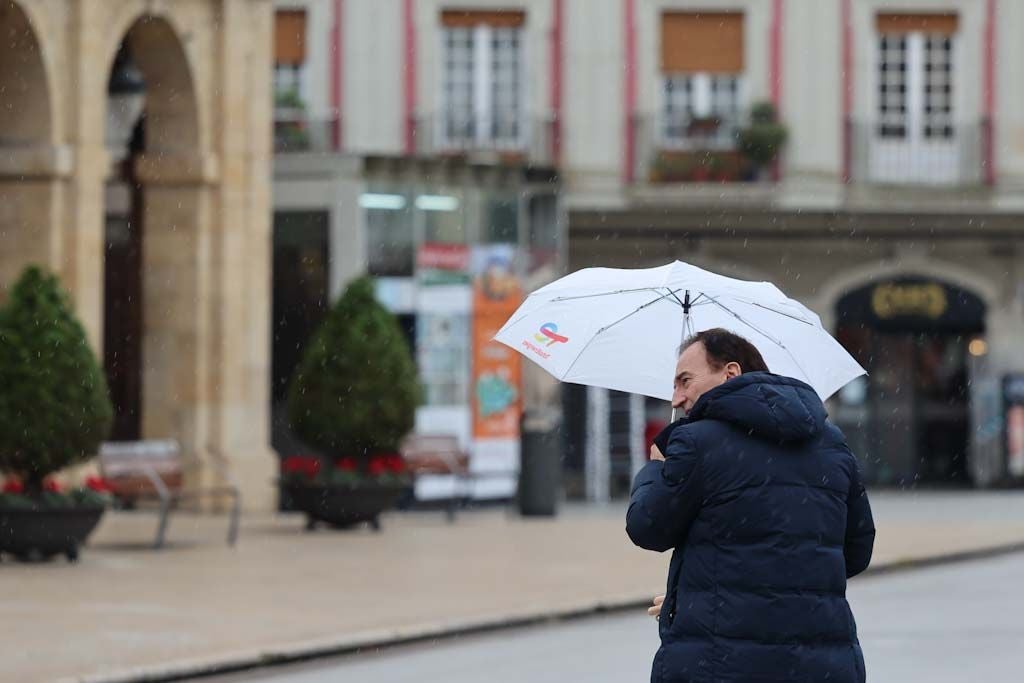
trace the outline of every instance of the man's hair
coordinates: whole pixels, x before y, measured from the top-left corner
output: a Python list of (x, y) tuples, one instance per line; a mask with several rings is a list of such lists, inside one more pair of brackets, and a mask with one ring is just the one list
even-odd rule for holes
[(742, 373), (760, 371), (769, 372), (768, 367), (758, 349), (750, 342), (741, 336), (721, 328), (714, 328), (697, 333), (686, 339), (680, 347), (679, 352), (680, 356), (687, 348), (696, 343), (701, 343), (705, 350), (708, 361), (712, 368), (717, 371), (730, 362), (736, 362), (740, 367)]

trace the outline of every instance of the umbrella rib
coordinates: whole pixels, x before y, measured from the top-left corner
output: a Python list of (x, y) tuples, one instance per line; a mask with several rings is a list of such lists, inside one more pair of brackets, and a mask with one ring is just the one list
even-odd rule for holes
[(587, 294), (575, 296), (561, 296), (550, 299), (549, 302), (558, 302), (612, 295), (648, 291), (658, 291), (658, 287), (643, 287), (645, 288), (627, 289)]
[[(602, 333), (615, 326), (651, 305), (663, 300), (667, 300), (669, 296), (673, 296), (674, 292), (670, 291), (662, 295), (655, 299), (644, 304), (617, 320), (597, 330), (590, 338), (574, 359), (570, 365), (562, 375), (563, 378), (568, 377), (577, 362), (593, 341)], [(631, 290), (634, 291), (643, 291), (641, 290)]]
[[(657, 291), (661, 288), (644, 287), (646, 288), (616, 290), (618, 291), (596, 293), (571, 297), (555, 297), (548, 302), (557, 302), (611, 295), (615, 294), (630, 293), (648, 291)], [(524, 313), (518, 317), (510, 320), (503, 326), (503, 329), (513, 326), (536, 312), (531, 310)]]
[(717, 306), (731, 315), (738, 320), (777, 345), (787, 353), (793, 361), (795, 366), (803, 373), (804, 379), (810, 382), (810, 378), (800, 363), (784, 343), (770, 335), (766, 332), (745, 319), (741, 316), (719, 302), (713, 297), (707, 297)]
[(751, 301), (749, 304), (755, 306), (782, 316), (790, 318), (794, 320), (810, 326), (815, 327), (813, 323), (791, 314), (789, 314), (759, 303)]

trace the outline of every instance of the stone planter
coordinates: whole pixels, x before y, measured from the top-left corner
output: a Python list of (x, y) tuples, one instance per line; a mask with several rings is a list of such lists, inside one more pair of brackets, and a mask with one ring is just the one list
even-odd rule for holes
[(396, 483), (363, 482), (358, 485), (329, 485), (313, 483), (292, 483), (283, 485), (294, 508), (307, 516), (307, 529), (314, 529), (320, 522), (336, 528), (347, 528), (366, 521), (375, 531), (380, 529), (379, 513), (395, 506), (401, 496), (408, 488), (408, 484)]
[(50, 559), (56, 555), (63, 554), (71, 563), (78, 559), (79, 549), (98, 524), (105, 510), (103, 506), (93, 507), (44, 508), (0, 508), (0, 553), (9, 553), (23, 561)]

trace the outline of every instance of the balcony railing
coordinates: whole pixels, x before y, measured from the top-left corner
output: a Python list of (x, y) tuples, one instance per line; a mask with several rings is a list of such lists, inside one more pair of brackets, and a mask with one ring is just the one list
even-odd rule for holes
[(311, 152), (340, 152), (341, 132), (341, 120), (336, 116), (311, 117), (303, 108), (279, 108), (274, 111), (274, 151), (280, 153)]
[(959, 123), (935, 132), (929, 137), (914, 133), (910, 126), (902, 130), (881, 128), (880, 124), (847, 120), (845, 138), (848, 179), (853, 182), (886, 185), (938, 186), (942, 187), (983, 185), (992, 183), (990, 162), (992, 139), (991, 124), (986, 120), (976, 123)]
[(737, 143), (740, 122), (708, 119), (697, 119), (674, 126), (667, 126), (664, 120), (655, 116), (636, 116), (632, 118), (633, 140), (633, 182), (638, 183), (675, 183), (738, 182), (753, 181), (771, 176), (768, 170), (758, 168), (740, 153)]
[(427, 156), (466, 156), (488, 161), (514, 160), (542, 166), (554, 165), (556, 157), (554, 146), (557, 133), (557, 122), (550, 118), (536, 117), (521, 117), (504, 125), (492, 126), (490, 130), (479, 130), (473, 121), (457, 123), (440, 114), (418, 116), (414, 122), (415, 145), (417, 154)]

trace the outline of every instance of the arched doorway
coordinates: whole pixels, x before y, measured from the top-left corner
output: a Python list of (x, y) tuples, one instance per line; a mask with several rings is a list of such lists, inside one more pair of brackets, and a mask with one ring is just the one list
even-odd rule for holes
[(173, 26), (164, 18), (145, 16), (134, 21), (114, 53), (107, 84), (106, 144), (112, 161), (105, 189), (104, 362), (115, 410), (114, 440), (173, 437), (183, 441), (202, 438), (194, 424), (197, 387), (202, 383), (200, 361), (203, 351), (199, 342), (203, 307), (196, 289), (204, 267), (198, 238), (203, 189), (192, 173), (199, 146), (198, 117), (190, 65)]
[(49, 79), (43, 53), (29, 16), (19, 3), (12, 0), (0, 0), (0, 152), (5, 162), (0, 171), (0, 234), (4, 235), (0, 255), (0, 298), (4, 288), (9, 286), (27, 264), (36, 263), (53, 268), (60, 267), (60, 233), (52, 220), (57, 168), (40, 167), (40, 159), (54, 156), (39, 152), (53, 145), (53, 117)]
[(844, 388), (837, 396), (832, 416), (847, 435), (852, 449), (863, 458), (866, 479), (875, 483), (900, 486), (964, 484), (968, 479), (967, 461), (970, 435), (970, 356), (983, 354), (987, 347), (984, 340), (987, 306), (976, 293), (940, 279), (913, 275), (902, 275), (866, 284), (844, 294), (836, 304), (837, 338), (870, 373)]

